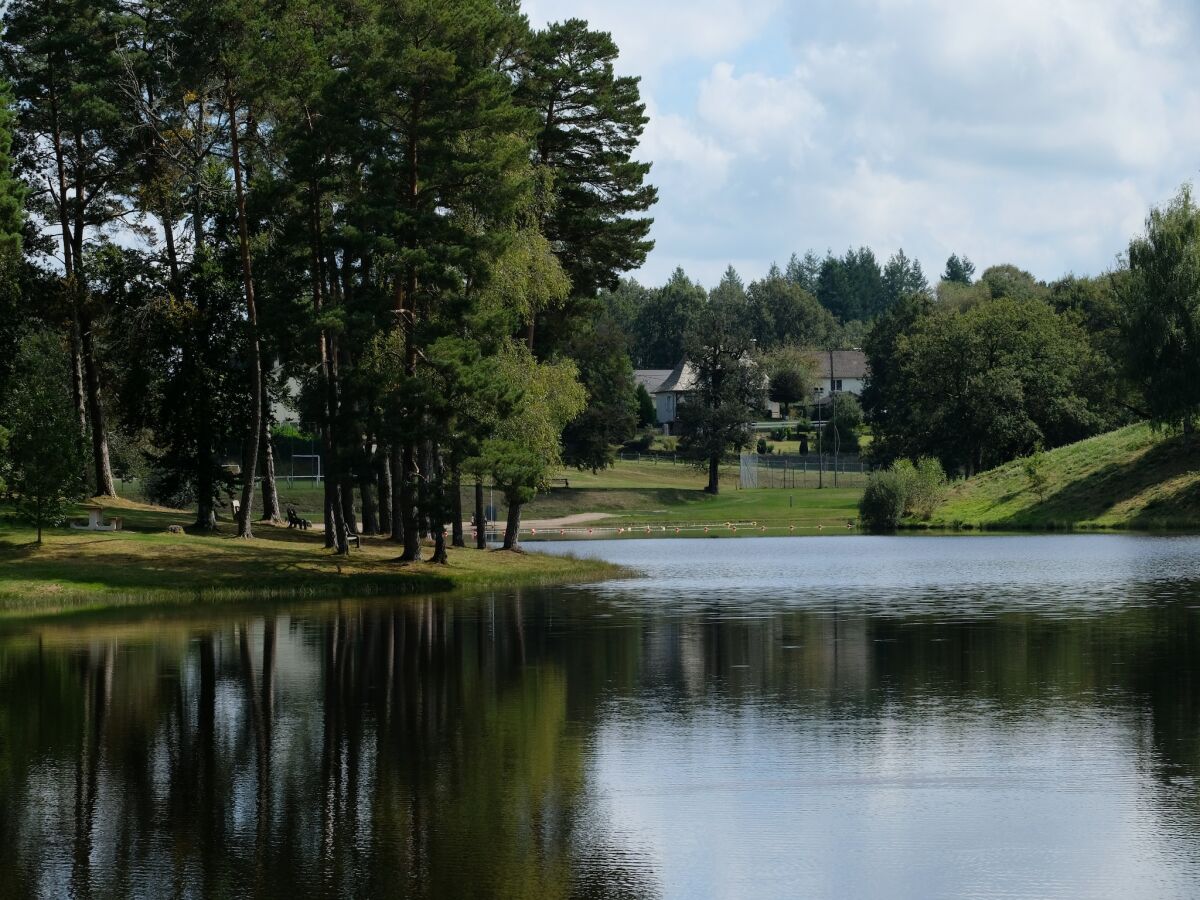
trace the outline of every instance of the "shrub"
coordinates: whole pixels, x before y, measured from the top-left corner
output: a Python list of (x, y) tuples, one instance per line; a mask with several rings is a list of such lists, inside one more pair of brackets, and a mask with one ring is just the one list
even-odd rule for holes
[(946, 493), (947, 477), (940, 463), (937, 459), (928, 456), (919, 458), (913, 470), (907, 514), (923, 520), (929, 520), (937, 508), (943, 501)]
[(789, 436), (787, 427), (781, 427), (770, 430), (769, 434), (772, 441), (784, 441), (788, 439)]
[(859, 515), (864, 528), (871, 533), (890, 533), (895, 531), (904, 514), (908, 499), (908, 486), (906, 480), (906, 475), (893, 469), (873, 472), (859, 503)]
[(757, 453), (760, 455), (768, 455), (770, 452), (766, 438), (759, 438), (757, 442)]
[(645, 452), (650, 450), (656, 436), (653, 430), (647, 429), (628, 441), (623, 445), (623, 449), (632, 452)]
[(1048, 480), (1044, 470), (1045, 460), (1044, 454), (1040, 449), (1024, 459), (1023, 466), (1030, 490), (1041, 500), (1046, 494)]

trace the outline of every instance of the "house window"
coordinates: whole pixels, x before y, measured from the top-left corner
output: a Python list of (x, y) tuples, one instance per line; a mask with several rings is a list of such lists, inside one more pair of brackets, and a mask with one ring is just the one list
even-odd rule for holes
[(833, 384), (832, 391), (834, 392), (838, 392), (842, 391), (842, 379), (836, 379), (831, 383)]

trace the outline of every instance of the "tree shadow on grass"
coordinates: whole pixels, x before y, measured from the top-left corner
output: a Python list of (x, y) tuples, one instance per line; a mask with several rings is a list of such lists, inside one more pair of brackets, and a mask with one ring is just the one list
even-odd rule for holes
[[(1107, 465), (1084, 477), (1076, 479), (1027, 508), (996, 522), (998, 528), (1017, 528), (1058, 526), (1063, 527), (1100, 518), (1117, 506), (1169, 480), (1188, 473), (1200, 466), (1200, 447), (1193, 446), (1190, 452), (1185, 451), (1181, 437), (1175, 437), (1159, 443), (1131, 461)], [(1150, 522), (1158, 522), (1170, 517), (1193, 522), (1200, 521), (1200, 488), (1190, 488), (1171, 497), (1153, 501), (1129, 521), (1132, 527), (1151, 527)]]

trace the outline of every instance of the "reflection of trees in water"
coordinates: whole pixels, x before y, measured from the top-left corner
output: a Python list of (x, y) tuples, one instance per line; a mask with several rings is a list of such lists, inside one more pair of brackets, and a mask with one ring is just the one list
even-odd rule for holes
[(201, 896), (463, 896), (465, 892), (494, 897), (645, 896), (649, 890), (636, 873), (608, 871), (590, 859), (586, 886), (576, 876), (578, 821), (584, 815), (584, 726), (568, 720), (568, 688), (563, 668), (524, 620), (521, 603), (434, 602), (349, 607), (328, 618), (261, 620), (162, 636), (158, 627), (95, 646), (51, 649), (21, 641), (0, 641), (0, 735), (20, 734), (15, 743), (0, 737), (0, 896), (72, 893), (80, 897), (124, 896), (152, 871), (165, 892)]
[[(588, 797), (586, 753), (596, 725), (615, 703), (625, 715), (690, 716), (697, 710), (753, 704), (778, 716), (921, 720), (968, 708), (991, 710), (993, 722), (1076, 708), (1106, 708), (1133, 726), (1131, 752), (1158, 778), (1200, 777), (1200, 634), (1188, 589), (1175, 585), (1171, 594), (1139, 596), (1138, 605), (1080, 619), (1021, 613), (971, 620), (870, 617), (854, 611), (787, 612), (751, 617), (723, 604), (678, 617), (619, 609), (587, 593), (537, 592), (462, 600), (348, 605), (335, 610), (203, 626), (96, 628), (56, 645), (54, 632), (0, 642), (0, 896), (121, 896), (152, 872), (178, 894), (270, 897), (395, 895), (530, 897), (646, 896), (656, 888), (644, 862), (604, 848), (606, 828)], [(1162, 802), (1179, 803), (1179, 792), (1164, 789)]]

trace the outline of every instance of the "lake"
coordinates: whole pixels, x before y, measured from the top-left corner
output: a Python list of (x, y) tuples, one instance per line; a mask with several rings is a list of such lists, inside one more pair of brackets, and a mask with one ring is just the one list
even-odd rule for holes
[(609, 541), (538, 544), (537, 550), (600, 556), (639, 569), (640, 577), (581, 587), (508, 590), (471, 596), (120, 613), (0, 629), (0, 897), (358, 898), (1195, 897), (1200, 890), (1200, 537), (1062, 535)]

